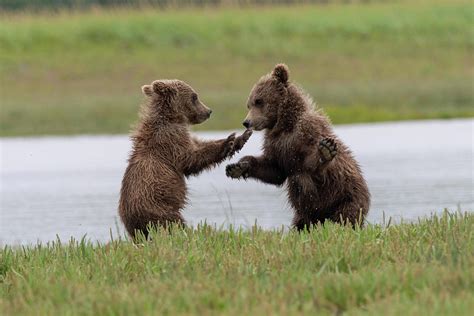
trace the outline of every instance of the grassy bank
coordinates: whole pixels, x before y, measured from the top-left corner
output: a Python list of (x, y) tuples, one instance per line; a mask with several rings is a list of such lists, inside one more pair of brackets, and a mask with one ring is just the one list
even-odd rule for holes
[(116, 10), (34, 15), (28, 13), (2, 14), (0, 21), (0, 57), (1, 99), (0, 135), (60, 134), (75, 133), (126, 133), (135, 119), (141, 98), (140, 86), (158, 78), (179, 78), (187, 81), (199, 91), (202, 99), (213, 109), (215, 116), (199, 129), (225, 129), (238, 127), (244, 115), (246, 98), (253, 83), (277, 62), (288, 63), (294, 79), (304, 86), (328, 112), (335, 123), (426, 118), (442, 118), (474, 116), (473, 73), (472, 50), (474, 46), (472, 22), (474, 11), (470, 1), (440, 1), (400, 2), (389, 4), (369, 4), (278, 7), (167, 10)]
[(369, 226), (359, 231), (336, 225), (327, 225), (307, 233), (265, 231), (255, 228), (249, 231), (232, 230), (222, 231), (206, 227), (196, 229), (174, 230), (171, 235), (163, 232), (156, 234), (153, 241), (136, 246), (127, 241), (115, 241), (105, 245), (94, 245), (84, 241), (75, 241), (22, 248), (6, 247), (0, 251), (0, 315), (66, 315), (93, 314), (98, 315), (195, 314), (305, 314), (332, 315), (346, 312), (351, 315), (421, 315), (469, 315), (474, 307), (474, 215), (445, 215), (413, 223), (387, 227)]

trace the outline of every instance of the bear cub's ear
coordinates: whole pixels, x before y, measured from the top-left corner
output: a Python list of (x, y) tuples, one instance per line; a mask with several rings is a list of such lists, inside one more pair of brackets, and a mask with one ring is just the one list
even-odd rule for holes
[(289, 70), (287, 65), (285, 64), (277, 64), (274, 68), (272, 72), (272, 75), (276, 78), (282, 83), (286, 85), (288, 83), (289, 75)]
[(148, 96), (152, 96), (153, 94), (153, 90), (151, 85), (143, 85), (142, 88), (141, 87), (143, 93)]
[(165, 96), (169, 96), (173, 95), (176, 91), (174, 88), (167, 83), (159, 80), (157, 80), (152, 83), (153, 89), (153, 91), (159, 95)]

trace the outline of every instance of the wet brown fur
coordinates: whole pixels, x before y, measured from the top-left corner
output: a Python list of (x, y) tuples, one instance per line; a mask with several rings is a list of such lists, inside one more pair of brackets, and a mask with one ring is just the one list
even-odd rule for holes
[[(286, 184), (289, 200), (295, 211), (293, 222), (295, 228), (300, 229), (329, 220), (346, 223), (362, 225), (370, 204), (370, 195), (359, 166), (349, 149), (335, 135), (329, 119), (320, 111), (315, 111), (312, 99), (296, 85), (288, 81), (288, 67), (279, 63), (271, 73), (264, 76), (256, 83), (251, 92), (248, 101), (249, 113), (246, 120), (252, 129), (265, 131), (263, 155), (259, 157), (247, 156), (243, 158), (236, 164), (232, 164), (227, 167), (227, 175), (236, 178), (248, 177), (279, 186)], [(337, 145), (337, 153), (331, 161), (325, 161), (317, 147), (321, 139), (333, 138)]]
[(186, 202), (186, 184), (185, 177), (197, 174), (216, 165), (240, 150), (250, 135), (248, 131), (236, 139), (233, 133), (226, 139), (207, 141), (199, 140), (191, 135), (189, 129), (189, 124), (198, 124), (206, 120), (210, 115), (211, 111), (198, 98), (194, 90), (184, 82), (177, 80), (158, 80), (149, 85), (142, 86), (142, 91), (147, 97), (146, 103), (142, 106), (140, 120), (131, 137), (133, 147), (123, 179), (119, 204), (119, 214), (129, 234), (135, 238), (140, 231), (147, 238), (149, 226), (166, 226), (172, 222), (183, 226), (185, 222), (181, 214)]

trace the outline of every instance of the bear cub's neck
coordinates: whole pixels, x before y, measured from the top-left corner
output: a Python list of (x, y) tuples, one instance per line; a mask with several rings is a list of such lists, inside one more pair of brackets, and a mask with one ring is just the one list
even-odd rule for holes
[(314, 110), (314, 104), (310, 97), (306, 95), (307, 94), (294, 84), (290, 84), (288, 87), (288, 95), (285, 101), (279, 106), (278, 111), (277, 120), (275, 126), (271, 129), (269, 131), (271, 135), (277, 136), (281, 133), (287, 133), (292, 132), (303, 117), (312, 116), (317, 114)]

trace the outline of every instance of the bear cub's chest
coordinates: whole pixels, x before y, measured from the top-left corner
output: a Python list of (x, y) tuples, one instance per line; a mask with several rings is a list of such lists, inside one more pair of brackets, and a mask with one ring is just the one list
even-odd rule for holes
[(280, 169), (284, 170), (288, 175), (294, 174), (299, 172), (302, 167), (305, 156), (304, 147), (302, 143), (297, 141), (294, 137), (288, 136), (272, 139), (268, 139), (265, 143), (265, 149), (266, 153), (273, 157), (277, 163)]

